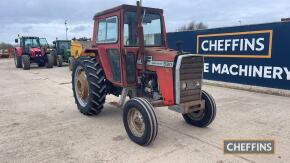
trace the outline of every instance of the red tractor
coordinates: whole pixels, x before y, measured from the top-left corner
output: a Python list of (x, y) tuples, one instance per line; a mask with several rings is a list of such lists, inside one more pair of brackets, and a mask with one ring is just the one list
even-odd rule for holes
[(53, 56), (45, 51), (47, 47), (42, 46), (41, 42), (39, 37), (21, 37), (16, 39), (15, 38), (15, 43), (21, 42), (18, 44), (20, 45), (15, 48), (14, 59), (16, 68), (22, 68), (26, 70), (30, 69), (30, 64), (33, 63), (37, 63), (39, 67), (42, 67), (46, 65), (47, 68), (52, 68), (53, 66)]
[[(154, 8), (141, 7), (137, 0), (137, 6), (123, 5), (97, 13), (94, 17), (94, 28), (92, 46), (84, 51), (88, 53), (95, 53), (95, 57), (80, 57), (74, 64), (72, 75), (72, 84), (74, 97), (77, 105), (80, 112), (86, 115), (96, 115), (101, 112), (107, 95), (111, 94), (116, 96), (120, 96), (119, 102), (111, 103), (123, 108), (123, 122), (126, 131), (131, 140), (140, 145), (148, 145), (156, 138), (158, 130), (158, 122), (154, 111), (154, 107), (168, 106), (169, 110), (174, 110), (181, 113), (186, 122), (191, 125), (201, 127), (206, 127), (214, 120), (216, 113), (216, 106), (214, 100), (210, 94), (202, 90), (203, 66), (204, 58), (199, 55), (186, 53), (181, 50), (177, 51), (167, 48), (166, 41), (166, 32), (163, 14), (163, 10)], [(128, 96), (129, 100), (125, 101)]]

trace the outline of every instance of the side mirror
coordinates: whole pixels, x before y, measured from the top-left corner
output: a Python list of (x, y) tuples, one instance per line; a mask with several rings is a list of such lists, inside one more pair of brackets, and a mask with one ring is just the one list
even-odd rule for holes
[(18, 43), (18, 39), (15, 39), (15, 43)]
[(56, 41), (53, 41), (54, 46), (56, 43)]

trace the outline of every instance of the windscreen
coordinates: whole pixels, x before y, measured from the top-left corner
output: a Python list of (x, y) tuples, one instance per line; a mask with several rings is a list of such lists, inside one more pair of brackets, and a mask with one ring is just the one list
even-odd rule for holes
[(35, 38), (25, 38), (24, 41), (24, 45), (25, 47), (34, 48), (40, 47), (40, 44), (39, 39)]
[[(144, 40), (144, 45), (147, 46), (160, 46), (162, 45), (161, 28), (161, 16), (158, 14), (146, 13), (145, 11), (145, 14), (143, 18), (143, 22)], [(137, 35), (136, 31), (137, 25), (137, 17), (136, 12), (125, 12), (124, 21), (124, 45), (127, 46), (138, 46), (137, 39)]]
[(43, 46), (48, 46), (48, 43), (46, 39), (44, 38), (40, 38), (39, 41), (40, 41), (40, 45)]
[(58, 51), (60, 52), (64, 52), (64, 50), (70, 49), (71, 43), (68, 41), (59, 41), (58, 44)]

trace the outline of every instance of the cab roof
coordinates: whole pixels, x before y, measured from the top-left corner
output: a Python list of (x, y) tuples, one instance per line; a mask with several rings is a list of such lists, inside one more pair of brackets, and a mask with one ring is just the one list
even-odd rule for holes
[[(121, 9), (128, 11), (136, 11), (137, 7), (138, 6), (124, 4), (113, 8), (102, 11), (95, 14), (94, 17), (95, 18), (99, 16), (105, 15), (119, 10), (123, 10)], [(142, 7), (142, 9), (146, 9), (147, 12), (156, 13), (161, 13), (162, 15), (163, 11), (162, 9), (154, 8), (146, 7)]]
[(39, 39), (39, 37), (33, 36), (22, 36), (19, 38), (28, 39)]

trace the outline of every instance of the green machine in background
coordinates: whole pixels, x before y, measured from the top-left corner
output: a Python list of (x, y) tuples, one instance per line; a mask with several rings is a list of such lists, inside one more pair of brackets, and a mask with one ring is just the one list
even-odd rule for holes
[(54, 44), (52, 52), (54, 57), (54, 65), (57, 65), (58, 67), (62, 67), (64, 62), (67, 63), (68, 63), (70, 55), (71, 55), (70, 53), (71, 41), (69, 40), (55, 40), (57, 41), (53, 41), (53, 46)]

